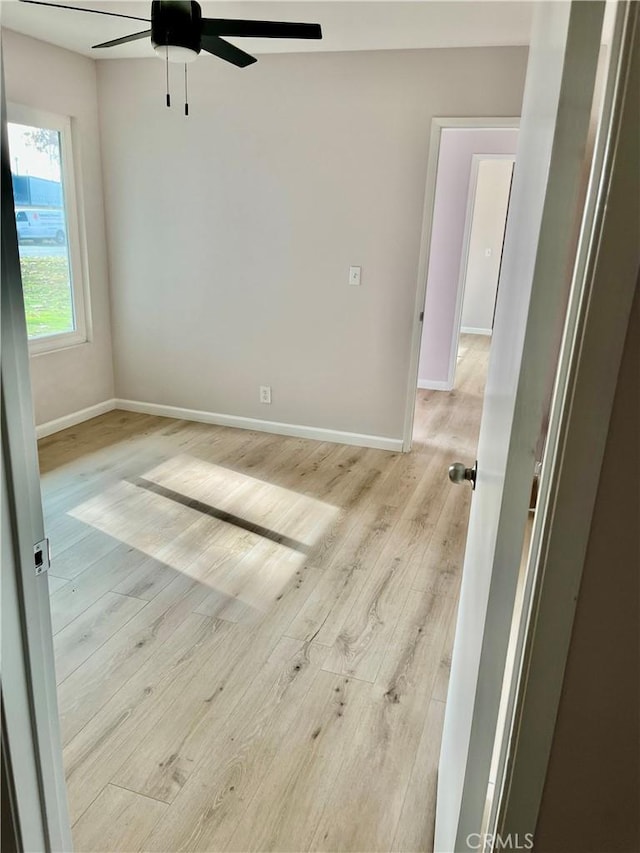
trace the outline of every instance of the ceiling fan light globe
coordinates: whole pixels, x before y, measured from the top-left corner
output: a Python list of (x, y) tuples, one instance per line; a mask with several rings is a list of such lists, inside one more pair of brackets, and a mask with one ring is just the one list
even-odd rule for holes
[(199, 52), (190, 48), (178, 45), (154, 45), (154, 50), (159, 58), (171, 62), (183, 64), (193, 62), (199, 56)]

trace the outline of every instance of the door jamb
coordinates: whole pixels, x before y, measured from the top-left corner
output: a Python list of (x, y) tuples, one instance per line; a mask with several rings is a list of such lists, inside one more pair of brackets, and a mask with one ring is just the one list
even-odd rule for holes
[[(545, 453), (529, 560), (534, 568), (523, 603), (523, 614), (515, 656), (519, 669), (512, 683), (496, 784), (496, 796), (489, 824), (489, 835), (497, 828), (500, 835), (535, 833), (561, 696), (579, 590), (624, 343), (637, 282), (639, 255), (637, 247), (637, 101), (635, 97), (640, 61), (640, 9), (635, 2), (620, 3), (612, 45), (616, 70), (610, 70), (605, 102), (610, 98), (611, 135), (605, 115), (596, 147), (585, 216), (568, 310), (575, 318), (575, 331), (563, 340), (558, 376), (562, 378), (555, 390), (549, 430), (551, 441)], [(584, 292), (579, 284), (586, 278)]]
[(423, 322), (420, 318), (424, 309), (427, 284), (438, 163), (442, 129), (449, 128), (494, 129), (520, 128), (520, 117), (490, 117), (436, 117), (432, 119), (429, 145), (420, 246), (413, 326), (411, 338), (403, 437), (403, 453), (411, 450)]
[[(1, 464), (3, 572), (2, 584), (3, 638), (12, 649), (3, 664), (2, 687), (4, 718), (3, 737), (11, 755), (17, 817), (22, 843), (27, 850), (72, 851), (72, 845), (63, 762), (55, 678), (55, 670), (47, 570), (36, 570), (33, 547), (45, 539), (29, 368), (29, 356), (8, 150), (5, 101), (3, 96), (0, 119), (1, 139), (2, 202), (1, 207), (1, 371)], [(4, 74), (0, 77), (0, 95), (4, 94)]]

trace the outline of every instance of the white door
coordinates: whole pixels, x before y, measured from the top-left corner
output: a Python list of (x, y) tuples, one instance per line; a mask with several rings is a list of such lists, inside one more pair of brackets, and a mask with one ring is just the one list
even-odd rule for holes
[(2, 565), (0, 622), (2, 643), (12, 651), (2, 659), (2, 729), (3, 769), (11, 778), (14, 796), (8, 808), (23, 850), (71, 852), (72, 844), (68, 815), (56, 692), (53, 645), (46, 566), (49, 561), (45, 544), (37, 453), (29, 373), (29, 357), (9, 157), (3, 80), (0, 73), (0, 181), (2, 188), (0, 207), (0, 380), (2, 415), (0, 429), (0, 532)]
[(539, 3), (534, 21), (493, 336), (478, 449), (477, 480), (471, 510), (439, 768), (434, 849), (439, 853), (478, 850), (482, 823), (531, 484), (544, 403), (553, 371), (554, 341), (566, 297), (580, 213), (581, 189), (605, 3)]

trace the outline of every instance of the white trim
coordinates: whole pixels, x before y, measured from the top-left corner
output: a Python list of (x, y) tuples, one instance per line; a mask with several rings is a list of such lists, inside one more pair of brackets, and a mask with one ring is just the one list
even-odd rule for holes
[(418, 385), (418, 374), (423, 323), (420, 318), (425, 302), (436, 184), (441, 134), (443, 128), (474, 128), (491, 129), (520, 128), (520, 117), (433, 117), (431, 126), (424, 200), (420, 250), (414, 314), (414, 320), (411, 341), (402, 448), (404, 452), (410, 451), (412, 443), (413, 424), (415, 408), (415, 396)]
[(22, 850), (69, 851), (73, 849), (68, 812), (57, 701), (51, 619), (46, 571), (36, 575), (34, 568), (34, 545), (45, 538), (29, 369), (28, 345), (11, 183), (4, 94), (4, 81), (0, 79), (1, 147), (1, 180), (3, 184), (1, 204), (1, 376), (3, 413), (1, 434), (3, 474), (1, 478), (2, 496), (3, 580), (3, 640), (11, 651), (3, 660), (2, 680), (4, 712), (3, 740), (7, 735)]
[[(589, 151), (590, 123), (599, 57), (604, 2), (536, 5), (522, 111), (523, 115), (501, 277), (518, 280), (517, 288), (501, 288), (496, 313), (496, 340), (492, 348), (478, 453), (479, 475), (472, 506), (439, 767), (435, 839), (436, 851), (466, 851), (474, 848), (472, 833), (481, 833), (495, 741), (499, 728), (500, 702), (506, 669), (509, 642), (535, 458), (546, 400), (557, 361), (551, 317), (563, 319), (567, 296), (557, 284), (573, 266), (575, 243), (570, 232), (582, 216), (585, 154)], [(490, 825), (486, 837), (488, 850), (497, 836)], [(518, 839), (526, 838), (528, 825), (517, 824)], [(562, 561), (554, 565), (554, 574), (561, 575), (565, 568)], [(484, 847), (481, 835), (477, 846)]]
[(478, 335), (491, 336), (493, 331), (492, 329), (481, 328), (469, 327), (462, 326), (460, 329), (460, 333), (465, 334), (474, 334)]
[(48, 436), (93, 418), (111, 411), (116, 408), (115, 399), (110, 399), (86, 408), (36, 426), (36, 437), (40, 439)]
[(418, 389), (428, 390), (449, 391), (453, 389), (453, 386), (448, 381), (438, 380), (425, 380), (419, 379), (417, 385)]
[(133, 400), (115, 399), (113, 408), (134, 412), (231, 427), (331, 442), (392, 451), (402, 451), (402, 439), (341, 431), (310, 426), (284, 423), (246, 417), (209, 412)]
[(38, 440), (116, 409), (133, 412), (230, 427), (331, 442), (398, 452), (402, 450), (402, 440), (398, 438), (355, 433), (310, 426), (285, 423), (247, 417), (202, 411), (154, 403), (117, 398), (113, 398), (36, 426)]
[(637, 88), (640, 17), (636, 3), (618, 4), (602, 125), (599, 131), (568, 310), (570, 320), (563, 342), (538, 499), (530, 559), (535, 568), (525, 589), (524, 610), (515, 657), (521, 664), (511, 687), (496, 787), (501, 794), (487, 831), (527, 833), (535, 831), (556, 725), (577, 602), (622, 354), (637, 280)]
[(84, 235), (80, 220), (81, 207), (75, 181), (76, 165), (73, 150), (73, 134), (71, 118), (20, 104), (7, 102), (7, 122), (56, 130), (60, 135), (61, 169), (61, 182), (66, 224), (66, 238), (74, 327), (72, 331), (29, 338), (29, 353), (33, 356), (88, 342), (88, 329), (90, 325), (88, 318), (88, 270), (83, 258), (84, 252), (81, 239)]

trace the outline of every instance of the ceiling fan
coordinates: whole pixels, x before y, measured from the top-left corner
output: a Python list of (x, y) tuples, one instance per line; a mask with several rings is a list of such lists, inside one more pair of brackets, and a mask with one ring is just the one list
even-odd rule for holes
[[(200, 3), (190, 0), (152, 0), (150, 19), (130, 15), (47, 2), (43, 0), (21, 0), (31, 4), (86, 12), (147, 22), (152, 27), (139, 32), (94, 45), (92, 49), (103, 49), (150, 37), (151, 43), (156, 53), (167, 62), (167, 90), (168, 86), (168, 62), (185, 63), (185, 114), (189, 115), (186, 100), (186, 64), (196, 59), (202, 50), (214, 55), (238, 67), (245, 67), (256, 62), (256, 58), (227, 41), (223, 37), (322, 39), (322, 32), (319, 24), (213, 18), (202, 18)], [(170, 106), (170, 97), (167, 91), (167, 106)]]

